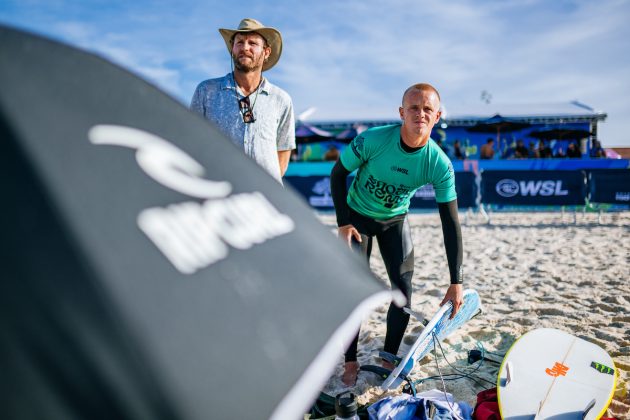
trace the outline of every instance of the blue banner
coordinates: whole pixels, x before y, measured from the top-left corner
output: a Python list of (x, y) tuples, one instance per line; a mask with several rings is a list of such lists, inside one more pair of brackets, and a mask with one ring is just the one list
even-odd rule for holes
[(299, 194), (303, 196), (310, 206), (322, 210), (333, 209), (334, 207), (331, 194), (330, 183), (330, 177), (328, 176), (310, 175), (312, 176), (285, 176), (284, 179), (285, 184), (288, 184), (294, 188)]
[(596, 203), (621, 204), (630, 204), (630, 170), (593, 170), (588, 172), (589, 188), (589, 201)]
[[(301, 194), (305, 199), (309, 205), (317, 209), (326, 210), (330, 210), (334, 209), (330, 187), (330, 176), (323, 176), (311, 175), (309, 176), (287, 176), (283, 179)], [(456, 174), (455, 178), (456, 182), (455, 186), (458, 198), (458, 207), (462, 208), (477, 207), (478, 197), (478, 187), (475, 174), (471, 172), (462, 172)], [(434, 191), (432, 185), (426, 185), (416, 191), (414, 196), (411, 200), (410, 209), (437, 208)], [(353, 176), (348, 176), (348, 188), (354, 178)]]
[[(590, 202), (612, 204), (630, 205), (630, 169), (613, 170), (569, 171), (501, 171), (485, 170), (481, 172), (481, 182), (477, 183), (477, 176), (472, 172), (456, 172), (456, 188), (459, 208), (473, 208), (478, 206), (479, 202), (486, 204), (541, 206), (560, 205), (584, 205), (587, 192)], [(330, 187), (330, 176), (310, 175), (308, 176), (285, 176), (286, 184), (291, 186), (299, 192), (311, 207), (322, 210), (334, 210)], [(427, 185), (417, 190), (410, 204), (410, 209), (437, 209), (434, 191), (432, 185)], [(348, 188), (354, 177), (350, 176), (348, 180)]]
[(485, 204), (520, 205), (585, 205), (586, 191), (586, 174), (582, 171), (538, 171), (534, 172), (524, 171), (481, 171), (481, 201)]
[[(472, 208), (478, 206), (479, 189), (476, 175), (472, 172), (459, 172), (455, 174), (455, 185), (458, 203), (458, 208)], [(411, 200), (410, 209), (438, 208), (435, 199), (435, 193), (432, 185), (428, 184), (417, 190), (414, 196)]]

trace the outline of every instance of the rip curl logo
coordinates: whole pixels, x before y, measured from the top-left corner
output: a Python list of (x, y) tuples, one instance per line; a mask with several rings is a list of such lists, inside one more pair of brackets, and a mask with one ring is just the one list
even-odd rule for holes
[(204, 167), (187, 154), (172, 144), (156, 135), (135, 128), (113, 125), (98, 125), (91, 128), (88, 133), (88, 137), (93, 144), (100, 145), (113, 145), (131, 148), (136, 150), (136, 160), (139, 166), (151, 177), (157, 182), (178, 192), (198, 198), (224, 198), (231, 192), (232, 187), (228, 182), (203, 179)]
[(162, 185), (183, 194), (206, 200), (200, 203), (192, 201), (145, 209), (138, 215), (137, 222), (139, 227), (174, 266), (182, 274), (191, 274), (227, 257), (230, 246), (237, 249), (246, 249), (292, 231), (295, 225), (291, 218), (279, 212), (261, 192), (243, 193), (229, 196), (233, 186), (227, 181), (215, 181), (203, 178), (204, 168), (189, 155), (161, 137), (136, 128), (114, 125), (96, 125), (89, 130), (88, 137), (93, 144), (122, 146), (136, 150), (136, 160), (145, 173)]
[(360, 135), (359, 134), (351, 143), (351, 148), (354, 154), (360, 159), (362, 159), (361, 154), (362, 156), (364, 144), (364, 137)]
[(398, 186), (392, 185), (378, 180), (370, 175), (364, 185), (367, 191), (373, 195), (376, 198), (381, 201), (386, 208), (391, 208), (402, 203), (411, 195), (411, 188), (402, 185)]
[(317, 195), (308, 197), (309, 204), (315, 207), (335, 207), (331, 196), (330, 181), (330, 177), (325, 177), (315, 183), (311, 191)]

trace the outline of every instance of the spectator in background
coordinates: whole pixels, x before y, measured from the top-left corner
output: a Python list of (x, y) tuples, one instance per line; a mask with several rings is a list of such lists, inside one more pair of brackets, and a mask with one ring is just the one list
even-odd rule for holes
[(571, 142), (568, 146), (566, 156), (569, 158), (581, 158), (582, 154), (578, 147), (576, 142)]
[(535, 142), (530, 142), (529, 144), (528, 157), (533, 159), (536, 158), (540, 158), (539, 153), (537, 148)]
[(538, 150), (539, 158), (552, 158), (553, 156), (552, 150), (549, 146), (549, 144), (541, 140), (540, 142), (539, 140), (539, 145)]
[(332, 144), (324, 155), (324, 161), (337, 161), (340, 155), (339, 149), (333, 145)]
[(504, 140), (504, 144), (503, 153), (501, 157), (504, 159), (512, 159), (515, 157), (516, 143), (517, 142), (513, 141), (512, 142), (509, 147), (506, 140)]
[(590, 153), (590, 157), (593, 158), (605, 158), (606, 156), (605, 150), (603, 148), (598, 140), (593, 140), (593, 146)]
[(529, 152), (527, 148), (525, 146), (523, 140), (519, 139), (517, 142), (514, 153), (514, 158), (521, 159), (530, 157), (529, 156)]
[(493, 159), (495, 151), (494, 150), (494, 141), (492, 138), (488, 138), (486, 144), (485, 144), (481, 147), (480, 154), (480, 159)]
[(463, 160), (467, 158), (466, 153), (462, 148), (459, 140), (458, 139), (454, 141), (453, 150), (454, 148), (453, 153), (454, 158), (458, 160)]
[(556, 158), (565, 158), (567, 157), (562, 147), (560, 147), (554, 155), (553, 157)]
[(447, 156), (449, 156), (450, 155), (450, 151), (448, 146), (444, 144), (442, 140), (440, 139), (439, 138), (436, 142), (438, 145)]

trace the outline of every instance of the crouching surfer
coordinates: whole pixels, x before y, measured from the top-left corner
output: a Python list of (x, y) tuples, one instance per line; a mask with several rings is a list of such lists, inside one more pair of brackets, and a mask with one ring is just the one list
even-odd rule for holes
[[(410, 307), (414, 264), (414, 249), (407, 214), (411, 199), (417, 189), (426, 184), (433, 185), (441, 219), (451, 283), (441, 304), (451, 301), (454, 309), (451, 317), (456, 314), (463, 302), (463, 279), (462, 266), (463, 252), (461, 230), (458, 218), (454, 173), (450, 159), (430, 137), (432, 128), (440, 119), (440, 95), (431, 84), (414, 84), (405, 91), (399, 111), (402, 124), (376, 127), (359, 134), (342, 153), (331, 172), (331, 188), (337, 219), (339, 238), (363, 254), (369, 260), (373, 239), (376, 238), (391, 285), (399, 289), (407, 298), (406, 307)], [(409, 321), (409, 314), (392, 302), (387, 313), (387, 328), (383, 351), (396, 355)], [(357, 360), (358, 332), (345, 354), (343, 383), (348, 386), (355, 384), (360, 365)], [(356, 169), (357, 173), (348, 191), (346, 185), (347, 176)], [(391, 363), (383, 360), (383, 368), (394, 369)]]

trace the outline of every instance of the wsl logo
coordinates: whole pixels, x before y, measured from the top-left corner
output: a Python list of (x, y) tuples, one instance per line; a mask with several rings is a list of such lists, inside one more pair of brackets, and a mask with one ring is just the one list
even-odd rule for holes
[(407, 175), (408, 175), (408, 170), (407, 168), (403, 168), (393, 165), (395, 166), (391, 166), (391, 171), (401, 173)]
[(497, 193), (503, 197), (510, 198), (518, 195), (535, 197), (536, 196), (567, 196), (570, 192), (562, 187), (562, 180), (536, 180), (522, 181), (518, 182), (512, 179), (502, 179), (497, 183), (495, 188)]
[(517, 182), (511, 179), (504, 179), (499, 181), (496, 185), (496, 192), (500, 195), (508, 198), (513, 197), (518, 194), (519, 190), (519, 186)]

